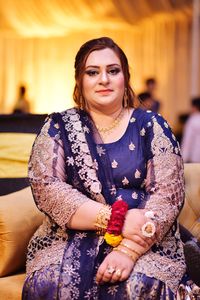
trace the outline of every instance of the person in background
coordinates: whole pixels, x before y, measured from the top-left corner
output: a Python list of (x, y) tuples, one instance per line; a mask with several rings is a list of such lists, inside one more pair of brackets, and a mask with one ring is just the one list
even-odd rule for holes
[(49, 116), (34, 143), (29, 164), (29, 177), (36, 205), (46, 216), (43, 223), (36, 232), (29, 243), (27, 259), (27, 275), (23, 290), (23, 300), (38, 299), (47, 299), (74, 300), (93, 299), (103, 300), (176, 299), (177, 292), (182, 299), (199, 291), (187, 276), (184, 256), (177, 218), (182, 207), (184, 199), (184, 191), (183, 164), (178, 145), (169, 125), (162, 117), (153, 112), (140, 109), (135, 104), (136, 97), (130, 85), (130, 76), (127, 58), (122, 49), (111, 39), (106, 36), (86, 42), (80, 47), (75, 59), (75, 78), (76, 82), (73, 96), (76, 106), (60, 113), (54, 113)]
[(19, 94), (16, 102), (14, 108), (13, 113), (30, 113), (30, 103), (27, 97), (26, 92), (26, 87), (24, 85), (20, 85), (19, 88)]
[(145, 92), (149, 93), (151, 96), (151, 100), (152, 98), (151, 103), (152, 101), (151, 105), (151, 109), (149, 110), (152, 110), (154, 112), (159, 113), (161, 105), (159, 100), (156, 97), (157, 82), (155, 78), (148, 78), (147, 80), (146, 78), (145, 85), (146, 89)]
[(181, 147), (182, 155), (184, 162), (199, 163), (200, 161), (200, 97), (198, 97), (191, 100), (191, 113), (187, 121), (186, 122), (184, 127), (182, 140)]
[(140, 108), (144, 110), (152, 110), (153, 101), (150, 93), (148, 92), (145, 92), (138, 94), (138, 98), (140, 102)]

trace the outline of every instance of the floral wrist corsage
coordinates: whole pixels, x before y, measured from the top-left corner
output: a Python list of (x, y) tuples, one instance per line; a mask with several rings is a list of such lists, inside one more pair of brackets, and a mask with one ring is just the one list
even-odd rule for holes
[(112, 206), (112, 210), (110, 219), (108, 222), (108, 224), (106, 232), (104, 236), (104, 238), (107, 243), (108, 244), (114, 247), (118, 246), (120, 242), (121, 242), (123, 238), (121, 234), (123, 226), (126, 213), (128, 209), (128, 204), (124, 201), (120, 199), (121, 200), (117, 200)]

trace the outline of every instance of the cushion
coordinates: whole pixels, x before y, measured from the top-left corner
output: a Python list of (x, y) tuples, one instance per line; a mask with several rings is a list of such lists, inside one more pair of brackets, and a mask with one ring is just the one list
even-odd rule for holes
[(29, 186), (29, 183), (27, 179), (27, 163), (30, 155), (31, 147), (35, 138), (36, 134), (40, 131), (41, 126), (42, 126), (47, 115), (31, 114), (1, 114), (0, 117), (0, 196), (15, 192)]
[(26, 249), (29, 241), (31, 237), (35, 231), (42, 222), (44, 215), (39, 211), (35, 205), (30, 187), (21, 190), (4, 196), (0, 196), (0, 277), (8, 275), (13, 273), (25, 267), (26, 253)]
[(184, 166), (185, 184), (186, 184), (185, 188), (186, 194), (185, 203), (180, 215), (179, 218), (180, 223), (190, 231), (194, 236), (200, 240), (200, 163), (186, 163)]
[(22, 298), (22, 292), (23, 284), (25, 280), (25, 273), (21, 274), (19, 274), (6, 277), (2, 278), (0, 278), (0, 299), (11, 300), (21, 300)]

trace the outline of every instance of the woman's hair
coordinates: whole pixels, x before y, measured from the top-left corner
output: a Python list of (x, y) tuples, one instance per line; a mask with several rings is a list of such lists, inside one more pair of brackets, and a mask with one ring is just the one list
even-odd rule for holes
[(83, 89), (82, 84), (86, 61), (90, 53), (94, 51), (108, 48), (114, 51), (120, 60), (124, 76), (125, 86), (125, 91), (123, 103), (123, 107), (134, 107), (135, 95), (130, 85), (130, 75), (128, 61), (126, 56), (122, 49), (110, 38), (106, 37), (100, 37), (102, 38), (94, 39), (90, 40), (81, 46), (75, 58), (75, 65), (74, 63), (75, 71), (75, 78), (76, 82), (73, 94), (73, 98), (78, 107), (84, 109), (86, 104), (83, 95)]

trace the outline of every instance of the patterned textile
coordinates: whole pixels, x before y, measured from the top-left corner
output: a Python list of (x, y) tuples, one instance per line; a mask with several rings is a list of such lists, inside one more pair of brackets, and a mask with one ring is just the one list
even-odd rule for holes
[[(174, 299), (177, 290), (185, 271), (185, 265), (182, 244), (180, 240), (178, 225), (176, 219), (183, 204), (184, 195), (183, 166), (177, 142), (166, 121), (160, 116), (149, 111), (145, 112), (139, 109), (134, 109), (125, 133), (117, 142), (106, 144), (102, 143), (88, 115), (76, 109), (71, 109), (59, 114), (54, 114), (48, 118), (35, 142), (29, 165), (29, 176), (36, 204), (46, 215), (45, 221), (35, 234), (29, 244), (27, 260), (27, 278), (23, 292), (23, 299), (53, 299), (47, 294), (40, 296), (49, 284), (49, 278), (53, 278), (52, 283), (52, 295), (56, 295), (55, 299), (157, 299)], [(131, 208), (148, 208), (157, 212), (161, 229), (157, 244), (152, 247), (148, 252), (138, 259), (128, 280), (114, 285), (109, 284), (98, 286), (95, 281), (95, 275), (98, 267), (106, 255), (111, 249), (104, 241), (93, 232), (83, 232), (67, 229), (67, 223), (80, 205), (90, 199), (104, 203), (112, 204), (121, 195)]]

